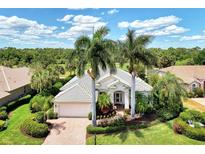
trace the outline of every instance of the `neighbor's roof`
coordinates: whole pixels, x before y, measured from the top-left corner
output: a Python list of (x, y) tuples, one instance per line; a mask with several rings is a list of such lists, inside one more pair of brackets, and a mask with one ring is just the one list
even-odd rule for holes
[(26, 85), (29, 84), (30, 84), (31, 80), (31, 71), (30, 73), (29, 68), (24, 67), (18, 68), (12, 68), (1, 66), (0, 67), (0, 91), (4, 92), (8, 92), (16, 89)]
[[(55, 102), (80, 102), (90, 102), (91, 100), (91, 79), (90, 77), (86, 72), (85, 75), (80, 78), (78, 77), (77, 76), (72, 79), (61, 88), (61, 92), (55, 97)], [(96, 80), (96, 84), (101, 83), (103, 79), (109, 78), (110, 82), (108, 84), (108, 82), (105, 84), (109, 85), (116, 82), (117, 81), (119, 81), (125, 84), (129, 87), (131, 87), (131, 75), (127, 72), (120, 69), (117, 69), (116, 73), (111, 75), (109, 70), (105, 71), (100, 70), (100, 77)], [(136, 78), (136, 91), (151, 91), (152, 89), (152, 87), (141, 79), (140, 78)], [(111, 79), (110, 77), (112, 77), (112, 81)]]
[(166, 68), (160, 69), (160, 71), (165, 72), (169, 72), (175, 75), (183, 80), (184, 82), (189, 84), (195, 81), (200, 82), (197, 80), (204, 79), (205, 79), (205, 66), (203, 65), (187, 65), (183, 66), (171, 66)]
[(10, 95), (8, 92), (0, 91), (0, 99), (6, 97)]

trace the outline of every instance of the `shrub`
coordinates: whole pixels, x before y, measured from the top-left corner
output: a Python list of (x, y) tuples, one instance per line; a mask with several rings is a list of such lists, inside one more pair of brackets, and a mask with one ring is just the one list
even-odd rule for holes
[(111, 96), (104, 92), (100, 94), (99, 94), (97, 102), (97, 105), (102, 112), (104, 111), (102, 110), (107, 110), (107, 112), (109, 112), (109, 108), (110, 109), (112, 105), (110, 97)]
[(199, 128), (194, 127), (194, 128), (190, 126), (185, 122), (182, 119), (178, 118), (174, 120), (173, 127), (174, 131), (178, 133), (181, 133), (190, 138), (199, 140), (204, 141), (205, 141), (205, 129), (201, 127)]
[(35, 121), (37, 121), (39, 123), (45, 123), (47, 119), (44, 111), (39, 111), (41, 112), (36, 112), (35, 115), (35, 119), (34, 117)]
[(89, 112), (88, 117), (89, 120), (92, 120), (92, 112)]
[(194, 118), (192, 114), (190, 112), (186, 111), (181, 113), (180, 114), (179, 116), (183, 121), (194, 120), (193, 118)]
[(7, 109), (7, 107), (6, 106), (2, 106), (1, 108), (0, 106), (0, 112), (8, 110)]
[(47, 113), (47, 119), (57, 119), (58, 117), (57, 113), (55, 113), (53, 108), (52, 108), (48, 110)]
[(197, 87), (197, 88), (194, 89), (193, 92), (196, 98), (197, 97), (203, 97), (204, 96), (204, 92), (202, 88)]
[(6, 122), (2, 120), (0, 120), (0, 131), (4, 130), (6, 127)]
[(8, 115), (6, 111), (1, 111), (0, 114), (0, 120), (4, 120), (8, 119)]
[(21, 130), (27, 134), (33, 137), (35, 137), (39, 138), (47, 136), (49, 132), (47, 124), (39, 123), (30, 118), (26, 119), (21, 125)]
[(158, 111), (157, 114), (158, 115), (160, 120), (163, 121), (167, 121), (172, 119), (176, 117), (178, 115), (175, 115), (169, 111), (165, 110), (166, 109), (162, 109)]
[(126, 109), (124, 110), (125, 114), (130, 115), (130, 109)]
[(46, 111), (52, 107), (53, 105), (52, 101), (53, 97), (54, 96), (47, 96), (37, 95), (35, 96), (30, 100), (29, 105), (30, 108), (33, 113), (36, 112), (42, 111)]
[(50, 92), (52, 95), (56, 95), (60, 90), (60, 89), (63, 85), (63, 83), (59, 81), (55, 83), (51, 89)]
[(188, 95), (189, 98), (191, 98), (195, 97), (195, 94), (193, 92), (189, 92)]
[(29, 103), (29, 102), (32, 97), (30, 94), (27, 95), (21, 98), (16, 101), (10, 102), (12, 103), (7, 104), (7, 112), (13, 111), (13, 110), (22, 105), (25, 104)]
[(108, 133), (112, 133), (117, 131), (121, 131), (126, 129), (126, 126), (122, 125), (118, 126), (113, 126), (101, 127), (97, 127), (90, 125), (88, 125), (87, 128), (87, 133), (94, 134), (99, 134)]

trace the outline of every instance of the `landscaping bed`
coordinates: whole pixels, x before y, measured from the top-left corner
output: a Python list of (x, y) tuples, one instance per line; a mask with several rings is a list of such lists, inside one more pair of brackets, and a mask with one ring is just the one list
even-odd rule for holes
[(3, 145), (7, 145), (5, 144), (12, 145), (39, 145), (43, 143), (44, 139), (45, 138), (34, 138), (30, 136), (26, 135), (21, 132), (20, 127), (23, 121), (32, 116), (32, 115), (29, 109), (29, 105), (28, 104), (24, 104), (20, 106), (19, 107), (12, 111), (12, 115), (9, 119), (8, 121), (8, 125), (7, 129), (4, 130), (0, 132), (0, 144)]
[(180, 114), (179, 118), (175, 119), (173, 124), (173, 128), (176, 133), (185, 135), (186, 136), (190, 138), (198, 140), (205, 141), (205, 113), (202, 113), (198, 111), (192, 110), (186, 110)]

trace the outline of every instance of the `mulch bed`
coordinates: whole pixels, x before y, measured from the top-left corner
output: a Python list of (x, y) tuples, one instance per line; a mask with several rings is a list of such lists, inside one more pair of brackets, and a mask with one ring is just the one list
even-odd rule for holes
[(157, 116), (154, 114), (148, 114), (150, 115), (142, 116), (141, 117), (126, 121), (126, 123), (128, 126), (131, 125), (139, 124), (143, 123), (147, 123), (148, 124), (157, 119)]

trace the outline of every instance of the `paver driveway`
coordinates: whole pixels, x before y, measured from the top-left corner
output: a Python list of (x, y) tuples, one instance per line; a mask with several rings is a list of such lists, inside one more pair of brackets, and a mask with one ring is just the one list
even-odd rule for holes
[(53, 125), (53, 127), (50, 133), (45, 140), (43, 144), (46, 145), (81, 145), (86, 143), (86, 128), (91, 122), (86, 118), (61, 118), (53, 120), (49, 120)]

